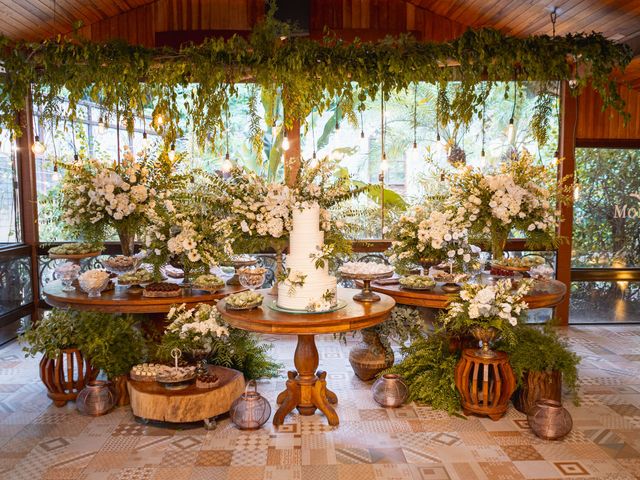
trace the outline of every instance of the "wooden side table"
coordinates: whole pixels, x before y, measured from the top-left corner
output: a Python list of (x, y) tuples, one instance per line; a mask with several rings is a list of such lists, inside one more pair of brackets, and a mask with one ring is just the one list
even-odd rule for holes
[(465, 415), (476, 414), (489, 416), (493, 420), (499, 420), (506, 412), (511, 397), (516, 387), (516, 380), (509, 362), (508, 356), (505, 352), (495, 351), (495, 357), (484, 357), (476, 353), (478, 349), (464, 349), (461, 358), (455, 368), (455, 383), (460, 393), (462, 409)]
[(263, 305), (253, 310), (227, 310), (224, 299), (218, 302), (217, 307), (226, 321), (234, 327), (260, 333), (297, 335), (298, 341), (294, 356), (294, 363), (296, 370), (289, 371), (285, 390), (278, 395), (277, 401), (280, 406), (274, 416), (273, 423), (276, 427), (283, 424), (286, 415), (296, 408), (301, 415), (313, 415), (317, 408), (324, 413), (330, 425), (337, 426), (340, 420), (332, 405), (338, 401), (336, 394), (327, 388), (326, 372), (318, 370), (319, 357), (315, 341), (315, 334), (336, 333), (357, 330), (375, 325), (387, 319), (396, 302), (392, 298), (383, 294), (379, 302), (371, 303), (354, 302), (353, 297), (360, 290), (339, 288), (337, 297), (347, 303), (345, 307), (334, 312), (315, 314), (300, 314), (286, 313), (274, 310), (268, 305), (276, 299), (266, 290), (259, 290), (264, 296)]
[(193, 385), (181, 390), (169, 390), (154, 382), (147, 382), (128, 380), (128, 386), (132, 411), (134, 415), (144, 420), (152, 420), (176, 423), (181, 423), (203, 421), (208, 429), (216, 428), (215, 417), (229, 411), (231, 405), (244, 391), (245, 384), (243, 374), (236, 370), (219, 366), (209, 366), (209, 373), (219, 377), (219, 385), (211, 389), (201, 389)]

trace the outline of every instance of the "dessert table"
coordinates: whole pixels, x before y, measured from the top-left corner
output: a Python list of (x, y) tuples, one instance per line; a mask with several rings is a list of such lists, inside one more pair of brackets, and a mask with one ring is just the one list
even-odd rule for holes
[[(371, 285), (371, 289), (375, 292), (385, 294), (392, 297), (399, 304), (435, 309), (444, 309), (457, 294), (444, 292), (439, 285), (430, 290), (412, 290), (401, 287), (399, 284), (383, 285), (378, 284), (374, 281)], [(535, 280), (532, 291), (523, 298), (529, 305), (529, 309), (547, 308), (551, 308), (559, 304), (565, 297), (567, 291), (565, 283), (555, 280)]]
[(264, 297), (262, 306), (251, 310), (231, 310), (226, 308), (224, 299), (218, 302), (217, 307), (225, 320), (234, 327), (258, 333), (296, 335), (298, 340), (294, 358), (295, 371), (288, 371), (287, 389), (278, 395), (278, 402), (280, 406), (274, 416), (273, 424), (277, 426), (282, 425), (287, 414), (296, 407), (301, 415), (313, 415), (318, 408), (327, 418), (329, 424), (335, 426), (339, 424), (339, 418), (331, 404), (337, 403), (337, 395), (326, 388), (326, 372), (318, 370), (319, 358), (314, 335), (321, 334), (345, 332), (373, 326), (387, 319), (396, 303), (392, 297), (382, 294), (380, 301), (373, 303), (364, 303), (353, 300), (353, 296), (360, 291), (356, 289), (338, 288), (338, 300), (346, 301), (346, 306), (333, 312), (301, 314), (289, 313), (274, 310), (269, 305), (275, 298), (268, 289), (260, 290)]
[(188, 307), (193, 307), (199, 303), (212, 303), (228, 295), (246, 290), (243, 286), (226, 286), (221, 290), (214, 293), (193, 289), (184, 289), (181, 295), (172, 297), (143, 297), (141, 289), (130, 289), (119, 287), (103, 292), (100, 297), (90, 298), (77, 286), (76, 291), (68, 292), (63, 291), (61, 281), (56, 280), (46, 284), (43, 289), (45, 301), (51, 306), (61, 308), (68, 308), (86, 311), (97, 311), (107, 313), (138, 314), (166, 314), (172, 305), (186, 303)]

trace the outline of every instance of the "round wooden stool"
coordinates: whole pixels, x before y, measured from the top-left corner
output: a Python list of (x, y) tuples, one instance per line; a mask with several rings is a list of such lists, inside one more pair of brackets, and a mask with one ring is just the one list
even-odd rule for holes
[(460, 393), (462, 409), (465, 415), (474, 414), (489, 416), (493, 420), (499, 420), (505, 413), (508, 407), (510, 398), (516, 388), (516, 382), (514, 374), (509, 362), (508, 355), (504, 352), (496, 351), (494, 357), (484, 357), (477, 354), (477, 349), (464, 349), (461, 358), (455, 368), (455, 384)]

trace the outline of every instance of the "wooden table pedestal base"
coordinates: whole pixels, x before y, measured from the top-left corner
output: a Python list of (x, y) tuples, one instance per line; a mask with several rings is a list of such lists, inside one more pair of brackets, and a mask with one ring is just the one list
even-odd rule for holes
[(337, 395), (326, 388), (326, 372), (318, 370), (319, 358), (314, 335), (298, 335), (298, 341), (294, 357), (294, 363), (297, 371), (289, 371), (285, 390), (278, 395), (277, 402), (280, 406), (274, 416), (273, 423), (276, 426), (282, 425), (287, 414), (297, 408), (299, 413), (306, 416), (313, 415), (317, 409), (324, 413), (330, 425), (335, 426), (339, 425), (339, 418), (331, 404), (337, 404)]

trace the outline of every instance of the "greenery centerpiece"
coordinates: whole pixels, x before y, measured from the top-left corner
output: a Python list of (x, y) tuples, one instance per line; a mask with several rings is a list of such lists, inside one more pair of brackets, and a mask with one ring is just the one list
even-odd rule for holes
[(525, 234), (529, 248), (557, 247), (560, 240), (557, 236), (557, 228), (560, 218), (559, 207), (565, 195), (564, 182), (557, 180), (555, 170), (536, 162), (529, 152), (523, 150), (521, 154), (512, 156), (511, 160), (501, 163), (497, 170), (487, 173), (479, 169), (468, 166), (457, 170), (448, 176), (451, 188), (446, 207), (456, 215), (456, 221), (468, 228), (470, 235), (490, 239), (493, 260), (498, 260), (502, 258), (505, 245), (510, 232), (516, 230)]
[(171, 351), (175, 348), (190, 353), (194, 360), (198, 361), (204, 358), (210, 363), (241, 370), (247, 378), (251, 379), (275, 376), (280, 366), (268, 357), (267, 353), (271, 346), (260, 344), (257, 336), (246, 331), (228, 327), (223, 320), (216, 307), (208, 304), (200, 304), (190, 309), (184, 304), (172, 306), (167, 316), (171, 322), (166, 329), (157, 352), (160, 359), (167, 360), (171, 358)]
[(171, 175), (166, 175), (173, 170), (173, 164), (165, 154), (154, 160), (143, 154), (136, 156), (125, 146), (122, 161), (106, 164), (99, 161), (82, 159), (70, 164), (63, 165), (64, 173), (60, 183), (58, 213), (65, 229), (71, 234), (90, 241), (105, 241), (114, 229), (120, 240), (123, 255), (129, 256), (133, 255), (135, 238), (146, 224), (150, 213), (164, 194), (171, 186)]
[(506, 344), (514, 344), (516, 340), (514, 329), (518, 322), (526, 317), (529, 305), (523, 300), (524, 295), (531, 289), (532, 281), (527, 279), (515, 284), (509, 279), (499, 280), (493, 285), (472, 284), (468, 283), (463, 286), (457, 297), (448, 305), (446, 310), (438, 317), (441, 327), (450, 333), (461, 335), (471, 334), (478, 340), (482, 342), (482, 348), (477, 353), (483, 356), (490, 357), (494, 355), (490, 348), (490, 342), (500, 336)]

